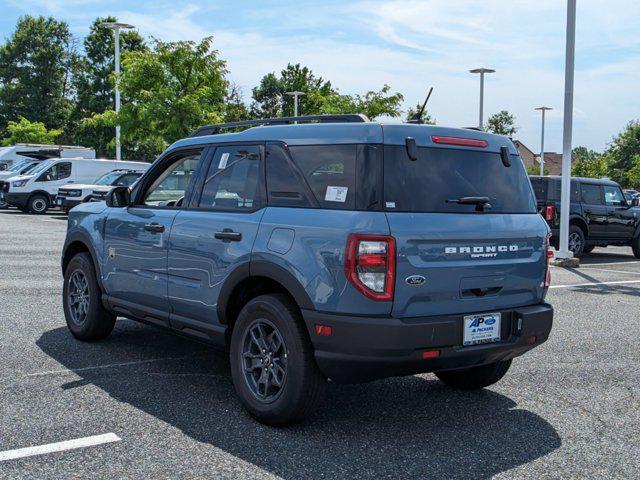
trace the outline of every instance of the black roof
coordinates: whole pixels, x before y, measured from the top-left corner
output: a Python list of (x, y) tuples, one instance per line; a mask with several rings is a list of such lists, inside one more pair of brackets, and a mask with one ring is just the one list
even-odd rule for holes
[[(618, 183), (610, 179), (603, 178), (599, 179), (583, 177), (571, 177), (571, 181), (575, 180), (585, 183), (601, 185), (620, 186)], [(530, 179), (539, 179), (543, 180), (547, 179), (560, 181), (562, 177), (560, 176), (548, 176), (530, 175)]]

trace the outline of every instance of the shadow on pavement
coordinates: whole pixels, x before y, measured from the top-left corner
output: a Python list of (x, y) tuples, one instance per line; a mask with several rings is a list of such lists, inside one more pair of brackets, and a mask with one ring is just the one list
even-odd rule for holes
[(616, 252), (608, 252), (604, 249), (599, 249), (591, 253), (583, 255), (580, 259), (581, 265), (595, 265), (603, 263), (620, 263), (637, 262), (638, 260), (633, 254), (630, 246), (628, 249), (628, 253)]
[(260, 468), (287, 479), (300, 478), (390, 477), (395, 478), (486, 478), (544, 456), (560, 447), (562, 441), (552, 425), (538, 415), (518, 407), (511, 399), (493, 391), (463, 392), (448, 389), (431, 376), (398, 378), (358, 385), (330, 385), (326, 404), (314, 417), (302, 425), (281, 429), (265, 427), (254, 421), (244, 412), (235, 398), (226, 356), (198, 343), (122, 319), (108, 340), (92, 344), (75, 341), (64, 327), (44, 332), (36, 343), (48, 355), (83, 378), (64, 384), (63, 389), (81, 388), (88, 384), (95, 385), (120, 402), (124, 402), (177, 428), (199, 442), (210, 444)]

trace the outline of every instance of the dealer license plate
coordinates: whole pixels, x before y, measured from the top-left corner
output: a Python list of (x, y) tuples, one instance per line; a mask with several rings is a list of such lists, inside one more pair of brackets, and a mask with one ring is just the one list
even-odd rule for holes
[(464, 316), (463, 343), (464, 346), (491, 343), (500, 341), (500, 335), (501, 313), (486, 313), (482, 314)]

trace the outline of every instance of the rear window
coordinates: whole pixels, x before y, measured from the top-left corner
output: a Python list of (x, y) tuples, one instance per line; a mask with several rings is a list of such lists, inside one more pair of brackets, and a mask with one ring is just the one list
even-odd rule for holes
[(386, 146), (384, 157), (384, 207), (389, 211), (451, 213), (475, 212), (475, 206), (446, 202), (464, 197), (488, 197), (491, 207), (485, 213), (536, 213), (535, 201), (525, 169), (520, 160), (512, 155), (512, 165), (506, 168), (498, 153), (438, 148), (419, 148), (419, 157), (417, 161), (410, 160), (404, 146)]
[[(552, 178), (530, 178), (534, 191), (537, 200), (542, 201), (546, 200), (553, 201), (560, 201), (561, 197), (561, 183), (560, 179)], [(571, 201), (580, 201), (580, 195), (578, 182), (571, 180)]]

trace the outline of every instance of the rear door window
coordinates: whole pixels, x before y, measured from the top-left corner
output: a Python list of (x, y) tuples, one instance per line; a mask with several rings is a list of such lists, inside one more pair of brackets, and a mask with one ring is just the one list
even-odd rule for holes
[(584, 203), (592, 205), (599, 205), (603, 204), (602, 197), (601, 187), (598, 185), (582, 183), (581, 186), (582, 199)]
[(260, 147), (253, 145), (238, 145), (238, 146), (217, 147), (207, 174), (199, 203), (199, 208), (235, 212), (249, 212), (254, 211), (261, 207), (260, 170)]
[(356, 165), (357, 145), (318, 145), (314, 146), (290, 146), (289, 149), (296, 164), (304, 176), (314, 196), (321, 208), (334, 209), (347, 209), (354, 210), (356, 194), (355, 189)]
[(267, 144), (266, 151), (266, 178), (267, 192), (269, 205), (283, 207), (299, 207), (306, 208), (315, 206), (314, 195), (310, 190), (303, 175), (295, 165), (288, 152), (286, 146), (279, 144)]
[(439, 148), (419, 148), (419, 158), (415, 161), (410, 160), (404, 146), (386, 146), (384, 153), (384, 207), (389, 211), (449, 213), (475, 213), (476, 205), (461, 204), (453, 202), (463, 197), (488, 197), (491, 208), (485, 208), (485, 213), (536, 213), (536, 203), (527, 174), (521, 161), (512, 155), (511, 167), (504, 166), (499, 153)]

